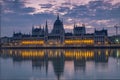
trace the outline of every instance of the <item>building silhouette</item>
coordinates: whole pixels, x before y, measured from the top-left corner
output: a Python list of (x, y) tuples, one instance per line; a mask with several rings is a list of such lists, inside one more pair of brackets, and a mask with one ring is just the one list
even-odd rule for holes
[(62, 21), (60, 20), (59, 15), (57, 15), (57, 19), (55, 21), (53, 25), (53, 28), (51, 32), (49, 33), (48, 27), (49, 27), (47, 20), (46, 23), (43, 27), (41, 26), (37, 27), (39, 28), (32, 27), (32, 34), (24, 34), (20, 32), (16, 33), (17, 32), (14, 32), (12, 38), (11, 36), (11, 40), (7, 43), (9, 44), (4, 45), (4, 46), (8, 45), (6, 46), (15, 46), (13, 47), (17, 46), (22, 47), (26, 46), (28, 47), (33, 46), (31, 47), (50, 46), (86, 46), (103, 45), (107, 45), (109, 43), (108, 40), (108, 35), (107, 30), (103, 29), (104, 30), (95, 30), (94, 33), (89, 34), (87, 33), (86, 32), (85, 24), (80, 25), (82, 26), (76, 26), (78, 25), (74, 24), (73, 33), (65, 33), (65, 31), (64, 26)]

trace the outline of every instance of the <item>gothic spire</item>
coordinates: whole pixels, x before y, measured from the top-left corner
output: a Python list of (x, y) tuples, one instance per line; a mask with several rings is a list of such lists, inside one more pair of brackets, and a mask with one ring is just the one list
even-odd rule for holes
[(74, 29), (76, 26), (75, 21), (74, 23)]
[(57, 15), (57, 20), (59, 20), (59, 12)]
[(45, 31), (47, 34), (48, 32), (48, 26), (47, 21), (46, 19)]
[(39, 29), (41, 29), (41, 25), (40, 24)]
[(47, 29), (47, 19), (46, 22), (46, 26), (45, 26)]

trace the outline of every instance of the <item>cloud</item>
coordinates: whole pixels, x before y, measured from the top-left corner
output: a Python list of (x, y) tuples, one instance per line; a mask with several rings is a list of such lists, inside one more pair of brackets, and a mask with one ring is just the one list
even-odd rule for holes
[[(85, 18), (100, 19), (105, 19), (116, 18), (120, 17), (120, 4), (118, 7), (114, 8), (112, 8), (112, 4), (108, 3), (106, 3), (103, 1), (90, 1), (92, 2), (88, 2), (90, 3), (85, 5), (74, 6), (74, 8), (68, 12), (71, 12), (66, 15), (68, 16), (75, 17), (78, 18), (76, 17), (81, 18)], [(116, 6), (115, 4), (114, 6)]]
[(24, 3), (25, 5), (25, 2), (21, 0), (3, 0), (3, 12), (8, 13), (12, 13), (21, 14), (25, 14), (30, 13), (35, 11), (35, 9), (31, 7), (25, 7)]
[[(13, 28), (20, 29), (24, 31), (24, 27), (26, 29), (31, 29), (31, 26), (34, 25), (43, 25), (45, 24), (45, 20), (48, 20), (49, 24), (49, 29), (52, 29), (54, 21), (56, 20), (56, 16), (58, 12), (60, 14), (60, 18), (63, 18), (64, 23), (64, 27), (68, 30), (73, 28), (73, 24), (75, 21), (78, 25), (78, 23), (82, 23), (86, 24), (86, 27), (89, 28), (97, 28), (97, 29), (101, 28), (101, 24), (104, 27), (113, 25), (120, 22), (120, 1), (118, 0), (73, 0), (75, 1), (71, 0), (1, 0), (2, 6), (2, 27), (4, 27), (4, 30), (8, 28), (11, 29), (10, 32), (6, 33), (6, 35), (11, 35)], [(30, 32), (28, 31), (30, 30), (26, 31), (24, 32)], [(3, 36), (5, 33), (5, 31), (2, 32), (4, 33)], [(92, 31), (94, 30), (90, 30), (90, 32)]]
[(42, 7), (40, 8), (50, 8), (54, 5), (50, 4), (38, 4)]

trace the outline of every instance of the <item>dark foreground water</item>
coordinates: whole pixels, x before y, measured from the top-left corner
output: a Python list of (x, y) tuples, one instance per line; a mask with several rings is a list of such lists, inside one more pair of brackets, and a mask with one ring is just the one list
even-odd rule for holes
[(59, 50), (53, 49), (55, 50), (31, 50), (27, 49), (29, 50), (2, 50), (0, 54), (0, 80), (47, 80), (70, 80), (89, 79), (120, 79), (120, 49), (79, 49), (75, 49)]

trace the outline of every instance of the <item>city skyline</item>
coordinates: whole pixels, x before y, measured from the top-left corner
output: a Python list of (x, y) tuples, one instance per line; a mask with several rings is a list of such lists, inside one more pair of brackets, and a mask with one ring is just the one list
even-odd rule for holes
[(120, 33), (120, 0), (0, 0), (0, 80), (46, 80), (71, 80), (90, 79), (94, 80), (99, 79), (120, 79)]
[[(11, 36), (13, 32), (14, 31), (18, 32), (20, 31), (24, 33), (28, 33), (31, 31), (32, 25), (45, 25), (45, 21), (47, 20), (48, 22), (48, 29), (51, 31), (53, 28), (53, 24), (56, 18), (57, 13), (59, 13), (62, 21), (63, 18), (63, 21), (64, 27), (67, 32), (71, 32), (73, 28), (74, 22), (77, 24), (84, 24), (86, 25), (87, 33), (89, 33), (93, 32), (95, 28), (99, 30), (104, 29), (102, 28), (108, 29), (108, 34), (111, 35), (115, 35), (115, 30), (114, 25), (120, 23), (120, 11), (119, 13), (120, 7), (120, 1), (112, 0), (83, 0), (79, 1), (77, 4), (78, 0), (73, 1), (71, 0), (64, 0), (59, 1), (53, 0), (43, 0), (45, 1), (38, 0), (33, 2), (33, 0), (26, 0), (28, 1), (20, 0), (3, 0), (1, 1), (2, 7), (2, 16), (1, 20), (2, 28), (2, 36)], [(114, 28), (109, 28), (109, 27), (113, 27)]]

